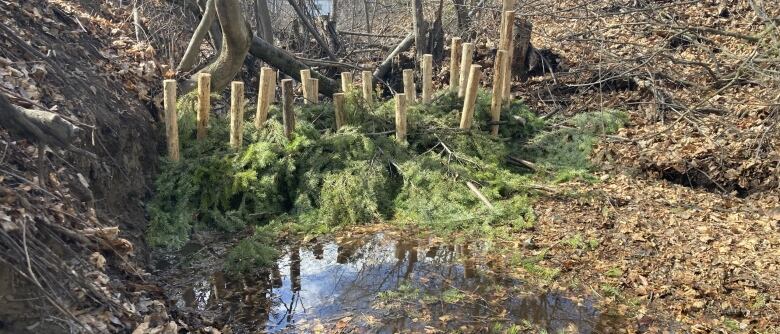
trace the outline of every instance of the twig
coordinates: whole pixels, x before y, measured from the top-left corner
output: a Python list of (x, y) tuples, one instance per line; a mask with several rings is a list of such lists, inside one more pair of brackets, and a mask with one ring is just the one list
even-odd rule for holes
[(467, 181), (466, 184), (471, 191), (490, 209), (494, 209), (493, 205), (490, 202), (471, 181)]

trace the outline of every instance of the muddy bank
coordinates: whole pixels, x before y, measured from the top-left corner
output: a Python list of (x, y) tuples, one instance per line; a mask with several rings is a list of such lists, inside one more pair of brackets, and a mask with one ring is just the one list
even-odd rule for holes
[(383, 333), (432, 331), (437, 332), (472, 332), (501, 331), (513, 328), (586, 333), (615, 332), (624, 328), (626, 319), (599, 308), (592, 299), (577, 298), (560, 291), (549, 291), (513, 278), (503, 266), (490, 255), (496, 252), (489, 243), (450, 243), (435, 237), (420, 237), (388, 228), (382, 231), (375, 229), (341, 233), (346, 237), (323, 238), (307, 243), (294, 242), (282, 247), (282, 255), (275, 265), (256, 276), (235, 279), (223, 272), (221, 260), (230, 242), (214, 242), (210, 237), (192, 242), (176, 254), (155, 254), (156, 274), (169, 284), (165, 288), (167, 298), (176, 311), (202, 319), (204, 325), (240, 333), (263, 331), (274, 333), (322, 332), (374, 332)]
[(15, 106), (52, 112), (83, 130), (71, 147), (42, 147), (16, 129), (0, 128), (0, 230), (0, 272), (9, 273), (0, 288), (4, 312), (0, 312), (0, 332), (112, 332), (131, 331), (143, 317), (133, 310), (134, 295), (145, 294), (133, 285), (149, 283), (138, 263), (144, 264), (147, 252), (142, 238), (146, 223), (145, 201), (152, 193), (151, 181), (159, 160), (159, 134), (150, 97), (150, 87), (157, 84), (158, 69), (154, 68), (154, 51), (131, 40), (132, 29), (123, 23), (126, 12), (114, 4), (89, 0), (53, 2), (36, 0), (0, 3), (0, 12), (4, 18), (0, 32), (0, 78), (3, 84), (1, 93)]

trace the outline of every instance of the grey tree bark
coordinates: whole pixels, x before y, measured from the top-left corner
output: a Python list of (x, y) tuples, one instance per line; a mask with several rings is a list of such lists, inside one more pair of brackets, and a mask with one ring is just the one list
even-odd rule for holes
[[(307, 65), (285, 51), (259, 38), (253, 38), (251, 45), (250, 52), (252, 55), (266, 62), (271, 66), (276, 68), (283, 73), (300, 82), (300, 70), (305, 69), (311, 69)], [(319, 89), (322, 94), (330, 96), (339, 91), (340, 83), (317, 72), (312, 70), (311, 72), (312, 78), (319, 79)]]
[(376, 69), (373, 73), (374, 78), (383, 79), (387, 74), (391, 68), (393, 60), (398, 54), (407, 50), (412, 46), (415, 41), (415, 33), (409, 33), (384, 60)]
[(412, 6), (413, 16), (414, 17), (413, 24), (413, 28), (416, 50), (417, 59), (420, 60), (424, 54), (428, 53), (426, 35), (427, 29), (428, 31), (427, 23), (424, 19), (422, 3), (422, 0), (414, 0), (411, 2)]
[[(226, 87), (240, 70), (248, 53), (251, 41), (250, 36), (249, 27), (241, 11), (240, 1), (236, 0), (209, 0), (209, 3), (213, 1), (216, 13), (222, 32), (222, 42), (219, 54), (216, 59), (202, 69), (199, 73), (208, 73), (212, 75), (211, 91), (220, 91)], [(194, 76), (184, 82), (182, 86), (182, 92), (188, 92), (194, 88), (196, 83), (196, 77)], [(207, 19), (205, 14), (201, 22)], [(198, 36), (194, 35), (193, 40)]]
[(0, 94), (0, 125), (9, 130), (29, 140), (52, 147), (68, 148), (82, 130), (65, 119), (58, 115), (47, 111), (22, 108), (12, 105), (3, 94)]
[(466, 5), (466, 0), (453, 0), (454, 5), (457, 19), (457, 23), (459, 35), (461, 35), (469, 29), (470, 22), (469, 18), (469, 14)]
[(273, 32), (271, 19), (269, 10), (267, 0), (255, 0), (256, 4), (256, 14), (258, 22), (258, 35), (269, 43), (273, 44)]
[(197, 62), (200, 48), (203, 40), (210, 29), (216, 17), (216, 13), (215, 0), (208, 0), (204, 7), (204, 13), (189, 43), (184, 55), (178, 65), (177, 71), (188, 71), (192, 69)]
[(306, 28), (313, 36), (317, 42), (323, 49), (331, 60), (337, 60), (337, 58), (325, 40), (316, 28), (312, 23), (310, 18), (303, 10), (295, 0), (287, 0), (293, 8), (300, 19)]

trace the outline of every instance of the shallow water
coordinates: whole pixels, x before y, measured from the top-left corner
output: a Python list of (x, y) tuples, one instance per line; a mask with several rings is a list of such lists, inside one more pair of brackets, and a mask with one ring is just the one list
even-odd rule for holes
[(392, 333), (402, 331), (420, 332), (434, 328), (443, 331), (485, 332), (497, 325), (522, 324), (556, 333), (560, 331), (584, 333), (612, 332), (621, 327), (621, 319), (598, 311), (591, 301), (571, 299), (559, 294), (538, 292), (518, 281), (505, 278), (498, 265), (481, 257), (485, 250), (473, 245), (449, 245), (429, 240), (416, 240), (380, 233), (309, 245), (288, 247), (275, 267), (267, 274), (252, 280), (230, 281), (213, 265), (200, 267), (179, 286), (173, 287), (170, 296), (180, 308), (196, 310), (213, 316), (217, 322), (228, 324), (236, 333), (249, 332), (287, 333), (332, 331)]

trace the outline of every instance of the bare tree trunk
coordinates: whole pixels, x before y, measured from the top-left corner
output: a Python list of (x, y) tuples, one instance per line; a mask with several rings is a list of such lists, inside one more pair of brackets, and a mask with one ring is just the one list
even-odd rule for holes
[(324, 39), (319, 33), (316, 28), (312, 23), (309, 16), (307, 15), (295, 0), (287, 0), (291, 5), (302, 22), (308, 31), (312, 34), (319, 45), (323, 48), (327, 55), (331, 60), (337, 60), (337, 58), (327, 43)]
[(461, 35), (469, 29), (470, 24), (469, 15), (468, 11), (466, 7), (466, 0), (453, 0), (453, 6), (454, 4), (457, 19), (457, 23), (459, 35)]
[(427, 23), (424, 19), (422, 3), (422, 0), (413, 0), (412, 3), (413, 8), (412, 9), (414, 18), (413, 23), (413, 29), (415, 41), (417, 60), (421, 59), (423, 54), (428, 53), (426, 39)]
[(258, 23), (258, 35), (269, 43), (273, 44), (273, 31), (271, 18), (270, 13), (267, 2), (267, 0), (256, 0), (256, 11)]
[[(222, 42), (221, 37), (222, 33), (218, 22), (214, 19), (208, 31), (211, 45), (216, 49), (220, 46)], [(197, 6), (200, 10), (197, 14), (203, 15), (206, 11), (207, 0), (197, 0)]]
[[(283, 73), (300, 82), (300, 70), (305, 69), (311, 69), (307, 65), (285, 51), (259, 38), (254, 38), (251, 44), (250, 53), (254, 56), (266, 62), (271, 66), (276, 68)], [(311, 70), (312, 77), (318, 79), (320, 92), (325, 95), (330, 96), (339, 91), (339, 83), (334, 80), (324, 76), (318, 72)]]
[(533, 27), (529, 21), (525, 20), (520, 20), (520, 22), (513, 27), (513, 33), (515, 37), (514, 46), (514, 55), (512, 62), (513, 72), (514, 76), (519, 77), (521, 81), (526, 81), (528, 78), (528, 71), (530, 68), (530, 58), (536, 54), (532, 53), (534, 49), (530, 41)]
[(198, 26), (194, 32), (183, 57), (182, 58), (177, 68), (178, 71), (188, 71), (193, 68), (197, 61), (200, 49), (200, 45), (211, 27), (216, 17), (215, 0), (208, 0), (205, 6), (205, 11)]
[(372, 26), (371, 28), (369, 9), (368, 0), (363, 0), (364, 9), (366, 28), (368, 33), (371, 33), (372, 31)]
[[(218, 57), (211, 63), (204, 67), (200, 72), (203, 73), (208, 73), (212, 75), (212, 82), (211, 87), (212, 91), (220, 91), (225, 88), (240, 70), (243, 64), (250, 47), (251, 40), (250, 38), (249, 27), (242, 13), (242, 11), (239, 0), (208, 0), (213, 1), (222, 32), (222, 43)], [(196, 78), (192, 77), (185, 82), (182, 86), (182, 92), (187, 92), (191, 90), (195, 87)]]
[(332, 6), (330, 16), (330, 20), (334, 26), (334, 30), (336, 28), (336, 24), (338, 21), (338, 16), (339, 4), (338, 0), (332, 0)]
[(443, 59), (444, 53), (444, 35), (442, 23), (442, 15), (444, 0), (439, 0), (439, 5), (437, 10), (435, 19), (433, 23), (433, 26), (428, 37), (428, 51), (432, 54), (434, 58), (437, 62)]

